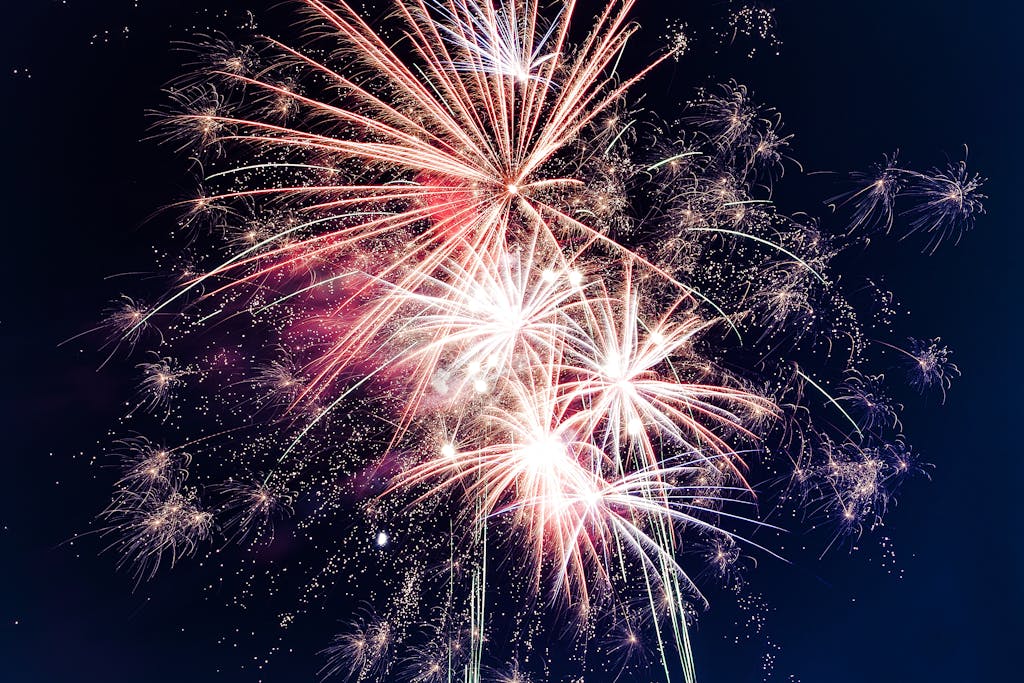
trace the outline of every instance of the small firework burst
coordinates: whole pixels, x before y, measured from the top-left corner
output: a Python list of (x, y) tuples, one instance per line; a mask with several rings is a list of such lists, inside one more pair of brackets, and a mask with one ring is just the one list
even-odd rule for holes
[(160, 357), (154, 355), (154, 359), (149, 362), (142, 363), (137, 366), (142, 376), (139, 392), (142, 399), (140, 405), (150, 412), (162, 410), (169, 414), (172, 399), (175, 393), (181, 386), (184, 378), (188, 372), (180, 368), (171, 357)]
[(155, 445), (144, 437), (137, 436), (119, 440), (117, 444), (121, 453), (121, 466), (123, 475), (118, 484), (123, 489), (135, 492), (143, 493), (153, 490), (162, 490), (174, 487), (188, 476), (187, 469), (192, 457), (186, 453)]
[(111, 504), (100, 516), (107, 526), (102, 529), (103, 535), (111, 535), (115, 538), (109, 547), (120, 555), (119, 567), (131, 568), (138, 582), (153, 577), (164, 562), (172, 567), (181, 559), (195, 554), (201, 543), (209, 539), (214, 522), (212, 513), (202, 508), (194, 491), (175, 482), (142, 492), (131, 489), (122, 489)]
[(270, 544), (274, 539), (274, 524), (277, 520), (289, 517), (292, 513), (293, 493), (273, 483), (261, 482), (228, 482), (220, 489), (225, 501), (222, 507), (223, 523), (229, 534), (229, 540), (237, 542), (249, 542), (255, 544)]
[(916, 203), (905, 212), (909, 218), (910, 233), (922, 232), (927, 236), (926, 251), (932, 254), (943, 242), (951, 240), (957, 244), (963, 233), (971, 229), (978, 215), (984, 213), (983, 203), (987, 196), (979, 191), (985, 180), (969, 171), (964, 160), (941, 169), (935, 169), (929, 174), (915, 173), (910, 176), (912, 180), (905, 194)]
[(928, 340), (909, 338), (907, 350), (900, 349), (909, 360), (907, 367), (907, 374), (909, 382), (922, 393), (933, 389), (940, 391), (943, 403), (947, 392), (956, 378), (960, 376), (959, 367), (951, 361), (952, 352), (939, 337)]
[(828, 200), (842, 207), (851, 206), (849, 231), (870, 233), (877, 232), (890, 232), (894, 224), (896, 200), (903, 190), (907, 181), (906, 172), (898, 165), (898, 154), (884, 156), (882, 161), (876, 164), (867, 172), (852, 172), (850, 176), (855, 188)]
[(894, 402), (885, 389), (885, 375), (865, 375), (854, 370), (844, 382), (841, 388), (841, 393), (837, 400), (847, 403), (852, 414), (854, 414), (862, 431), (873, 433), (885, 430), (900, 431), (899, 413), (902, 407)]
[(324, 678), (339, 676), (347, 680), (360, 680), (373, 679), (386, 674), (391, 662), (391, 649), (394, 644), (394, 628), (390, 622), (372, 613), (368, 613), (362, 618), (352, 622), (344, 632), (336, 636), (322, 654), (326, 657), (326, 662), (319, 674)]
[(740, 561), (742, 557), (742, 552), (738, 543), (732, 538), (728, 536), (709, 539), (704, 545), (702, 549), (708, 569), (725, 585), (731, 585), (740, 578)]

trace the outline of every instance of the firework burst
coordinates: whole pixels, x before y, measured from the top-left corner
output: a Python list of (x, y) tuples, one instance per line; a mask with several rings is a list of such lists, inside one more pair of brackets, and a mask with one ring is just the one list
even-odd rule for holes
[[(861, 322), (834, 269), (834, 257), (866, 234), (893, 230), (898, 196), (911, 200), (907, 233), (925, 233), (929, 249), (969, 228), (981, 210), (980, 180), (960, 165), (926, 175), (901, 169), (893, 156), (832, 202), (853, 211), (848, 225), (831, 233), (809, 218), (784, 216), (773, 207), (769, 186), (789, 161), (781, 117), (737, 83), (698, 93), (676, 124), (643, 119), (629, 98), (639, 79), (682, 48), (666, 49), (630, 77), (617, 69), (632, 34), (631, 0), (609, 3), (581, 35), (576, 2), (550, 13), (538, 0), (400, 0), (386, 29), (373, 26), (345, 2), (302, 0), (311, 32), (300, 48), (270, 38), (240, 47), (213, 35), (198, 72), (173, 84), (174, 113), (159, 124), (172, 145), (204, 156), (204, 184), (199, 197), (183, 203), (182, 227), (201, 246), (203, 224), (223, 236), (223, 252), (209, 249), (153, 307), (124, 298), (103, 325), (131, 348), (155, 337), (190, 356), (181, 366), (161, 349), (144, 364), (139, 406), (175, 422), (196, 392), (204, 392), (203, 416), (219, 408), (215, 433), (193, 443), (223, 455), (199, 488), (188, 485), (190, 457), (139, 438), (122, 441), (123, 475), (101, 529), (140, 579), (199, 551), (214, 535), (252, 547), (270, 546), (283, 519), (304, 538), (331, 538), (302, 598), (305, 609), (368, 551), (382, 553), (400, 538), (409, 561), (391, 568), (388, 596), (361, 613), (326, 647), (322, 675), (362, 680), (532, 680), (524, 663), (494, 665), (486, 644), (504, 629), (530, 649), (544, 638), (607, 642), (613, 659), (694, 680), (688, 628), (705, 597), (691, 575), (716, 575), (734, 586), (743, 551), (772, 554), (770, 541), (749, 541), (752, 532), (775, 529), (759, 516), (764, 499), (828, 519), (837, 539), (877, 525), (899, 480), (914, 469), (900, 434), (899, 405), (885, 394), (882, 373), (870, 372)], [(938, 340), (895, 349), (912, 361), (912, 384), (945, 392), (957, 371)], [(357, 514), (366, 543), (334, 522)], [(704, 558), (695, 574), (686, 565), (687, 550)], [(751, 35), (751, 14), (732, 31)]]

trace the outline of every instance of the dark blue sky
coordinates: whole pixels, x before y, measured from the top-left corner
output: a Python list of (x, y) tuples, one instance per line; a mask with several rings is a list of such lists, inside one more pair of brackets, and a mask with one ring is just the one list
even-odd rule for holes
[[(721, 81), (734, 76), (781, 111), (794, 138), (794, 154), (808, 170), (860, 170), (898, 147), (909, 163), (923, 168), (959, 157), (966, 142), (971, 167), (989, 177), (987, 213), (960, 245), (923, 258), (910, 243), (865, 254), (864, 274), (883, 274), (913, 315), (897, 332), (947, 340), (963, 373), (943, 407), (933, 399), (907, 398), (906, 431), (925, 460), (935, 464), (932, 481), (913, 480), (865, 552), (830, 554), (821, 563), (786, 565), (765, 561), (749, 580), (767, 602), (770, 641), (779, 645), (776, 681), (792, 674), (805, 683), (1001, 681), (1019, 678), (1024, 550), (1022, 535), (1021, 363), (1022, 143), (1022, 8), (1005, 1), (869, 0), (853, 3), (781, 0), (777, 9), (781, 56), (756, 59), (726, 58), (707, 64), (684, 61), (653, 76), (649, 96), (659, 109), (681, 100), (711, 74)], [(247, 633), (274, 626), (221, 607), (216, 596), (202, 590), (208, 575), (186, 564), (136, 592), (95, 537), (70, 546), (61, 543), (85, 527), (109, 494), (110, 473), (87, 463), (99, 452), (129, 390), (125, 370), (95, 372), (98, 356), (56, 343), (92, 325), (103, 305), (125, 286), (104, 276), (150, 265), (149, 248), (160, 225), (142, 223), (151, 211), (190, 189), (180, 161), (145, 138), (145, 110), (163, 104), (160, 88), (181, 66), (168, 41), (188, 37), (190, 27), (217, 25), (194, 8), (240, 7), (242, 3), (185, 1), (41, 1), (5, 7), (0, 56), (5, 143), (1, 339), (3, 346), (3, 492), (0, 503), (0, 679), (12, 681), (255, 681), (259, 675), (239, 669), (261, 651), (232, 647), (235, 627)], [(744, 615), (728, 604), (703, 619), (694, 640), (701, 681), (760, 681), (750, 655), (771, 646), (763, 639), (735, 644), (724, 637)], [(298, 654), (275, 659), (264, 681), (311, 681), (322, 637), (312, 625), (285, 643)], [(822, 198), (810, 184), (787, 178), (777, 191), (781, 201), (817, 212)], [(671, 3), (641, 0), (640, 18), (652, 36), (659, 34)], [(902, 579), (880, 563), (879, 536), (892, 538)], [(677, 11), (690, 19), (721, 12), (722, 3), (694, 4)]]

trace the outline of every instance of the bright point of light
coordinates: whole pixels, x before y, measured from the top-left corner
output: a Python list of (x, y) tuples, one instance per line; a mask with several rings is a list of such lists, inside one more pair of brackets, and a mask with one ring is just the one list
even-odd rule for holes
[(617, 379), (624, 377), (626, 370), (626, 364), (621, 357), (611, 356), (606, 359), (603, 369), (604, 373), (610, 378)]
[(551, 283), (556, 281), (558, 276), (553, 270), (549, 268), (544, 270), (541, 276), (544, 281)]
[(573, 270), (568, 272), (568, 280), (571, 286), (579, 286), (583, 281), (583, 274), (576, 270)]
[(663, 334), (659, 332), (655, 331), (650, 334), (650, 341), (654, 344), (659, 346), (665, 343), (665, 338)]
[(384, 531), (380, 531), (376, 537), (376, 545), (382, 548), (388, 545), (389, 539), (389, 535)]
[(507, 190), (510, 195), (518, 195), (519, 191), (518, 185), (514, 183), (509, 183), (507, 186)]
[(444, 444), (441, 449), (441, 455), (447, 458), (451, 458), (456, 455), (456, 451), (455, 447), (451, 444)]
[(643, 422), (638, 418), (633, 418), (628, 421), (627, 427), (627, 431), (631, 434), (637, 435), (644, 431)]
[(541, 440), (529, 445), (523, 449), (523, 453), (526, 458), (533, 463), (539, 466), (545, 466), (550, 465), (557, 459), (566, 455), (566, 450), (564, 444), (556, 438), (551, 437), (546, 439)]
[(582, 502), (587, 506), (592, 508), (597, 506), (601, 500), (601, 493), (596, 489), (589, 489), (581, 495)]
[(478, 379), (474, 381), (474, 389), (479, 393), (486, 393), (488, 390), (488, 386), (487, 382), (482, 379)]
[(482, 367), (480, 361), (473, 361), (468, 364), (467, 370), (470, 375), (476, 375), (480, 373)]

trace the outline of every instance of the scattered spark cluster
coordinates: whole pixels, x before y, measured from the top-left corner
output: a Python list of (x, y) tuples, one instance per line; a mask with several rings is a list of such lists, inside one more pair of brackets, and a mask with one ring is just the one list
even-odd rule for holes
[[(327, 593), (364, 605), (324, 647), (323, 677), (365, 681), (541, 681), (565, 669), (695, 679), (688, 629), (706, 603), (702, 581), (741, 587), (752, 555), (774, 556), (778, 519), (828, 528), (830, 546), (879, 524), (900, 481), (919, 470), (873, 349), (899, 356), (913, 387), (945, 393), (958, 372), (941, 340), (892, 345), (861, 321), (857, 291), (842, 286), (837, 258), (906, 218), (905, 234), (923, 233), (930, 251), (969, 228), (982, 209), (981, 180), (960, 164), (926, 174), (904, 170), (888, 157), (874, 172), (852, 176), (853, 189), (832, 201), (850, 214), (839, 231), (775, 209), (771, 189), (790, 160), (781, 116), (735, 82), (697, 92), (677, 121), (663, 122), (635, 106), (638, 82), (664, 60), (685, 58), (690, 33), (682, 24), (662, 51), (635, 75), (619, 73), (621, 56), (638, 27), (628, 20), (633, 1), (612, 2), (587, 26), (573, 3), (552, 8), (535, 0), (401, 0), (379, 27), (342, 2), (303, 0), (306, 42), (294, 46), (266, 37), (241, 44), (207, 34), (189, 75), (175, 82), (158, 134), (195, 159), (203, 182), (197, 197), (181, 203), (180, 247), (164, 265), (173, 285), (152, 305), (124, 296), (96, 330), (111, 350), (149, 354), (136, 366), (142, 381), (125, 423), (137, 424), (145, 410), (181, 443), (167, 448), (138, 435), (119, 440), (122, 474), (99, 530), (140, 582), (161, 568), (230, 543), (251, 549), (239, 562), (252, 569), (233, 601), (240, 605), (292, 596), (279, 621), (286, 630), (298, 614), (328, 608)], [(733, 32), (775, 41), (772, 14), (747, 7), (733, 18)], [(204, 433), (183, 439), (178, 428), (207, 424)]]
[[(759, 43), (765, 45), (777, 53), (782, 44), (776, 32), (776, 22), (774, 9), (766, 7), (759, 7), (752, 4), (743, 4), (733, 8), (728, 17), (728, 29), (723, 32), (723, 38), (728, 40), (730, 44), (741, 38), (745, 39), (751, 43), (747, 56), (753, 58), (757, 52)], [(750, 41), (755, 38), (760, 40)]]

